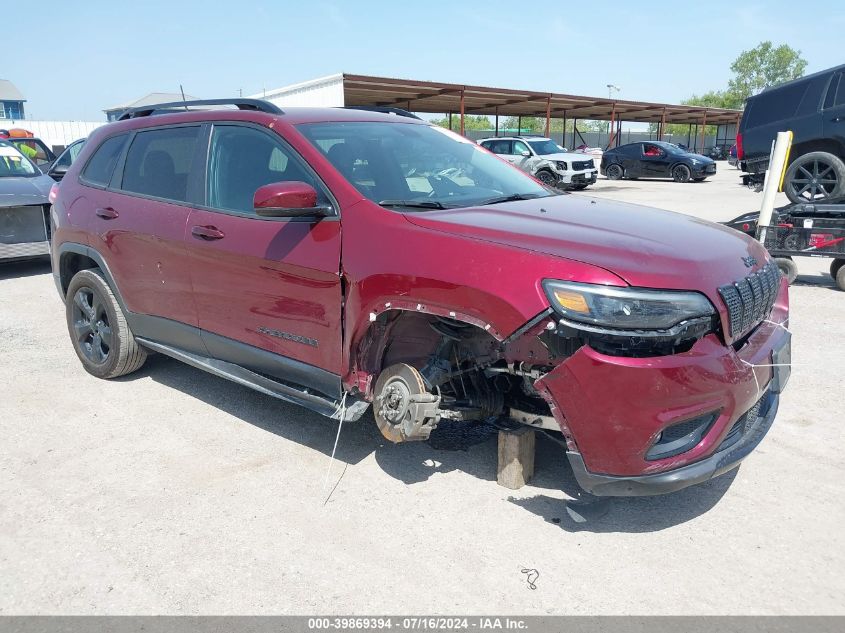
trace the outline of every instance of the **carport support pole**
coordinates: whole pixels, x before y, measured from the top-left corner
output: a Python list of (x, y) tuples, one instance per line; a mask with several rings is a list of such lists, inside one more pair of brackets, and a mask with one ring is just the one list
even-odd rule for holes
[(577, 122), (577, 117), (573, 119), (573, 123), (572, 144), (572, 148), (569, 149), (574, 149), (576, 146), (576, 142)]
[(662, 112), (661, 119), (659, 126), (658, 135), (658, 141), (662, 141), (664, 136), (665, 130), (666, 107), (664, 107)]
[(701, 151), (704, 150), (706, 126), (707, 116), (707, 111), (705, 108), (701, 130)]
[(521, 115), (519, 115), (518, 118), (518, 123), (517, 130), (516, 134), (517, 136), (521, 134)]
[(465, 93), (463, 88), (460, 94), (460, 133), (463, 137), (465, 134)]
[(448, 122), (449, 130), (452, 130), (452, 114), (451, 110), (448, 114)]
[(494, 136), (498, 137), (499, 131), (499, 118), (498, 105), (495, 109), (495, 132)]
[(551, 94), (547, 98), (546, 111), (545, 132), (545, 136), (549, 138), (550, 132), (551, 106)]
[(612, 106), (611, 116), (609, 124), (608, 129), (609, 136), (607, 144), (606, 149), (610, 149), (612, 145), (613, 140), (615, 133), (615, 126), (614, 128), (615, 120), (615, 101)]
[(562, 131), (562, 145), (565, 146), (566, 144), (565, 137), (566, 139), (566, 125), (567, 123), (566, 110), (564, 110), (563, 122)]

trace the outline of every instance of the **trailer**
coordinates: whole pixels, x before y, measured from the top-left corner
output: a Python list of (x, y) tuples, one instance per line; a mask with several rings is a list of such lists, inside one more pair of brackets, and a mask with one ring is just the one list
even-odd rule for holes
[(758, 226), (759, 212), (744, 214), (724, 224), (761, 240), (791, 284), (798, 275), (798, 267), (793, 258), (800, 256), (831, 258), (830, 273), (839, 288), (845, 292), (845, 198), (838, 198), (825, 204), (809, 203), (794, 204), (776, 209), (769, 226)]

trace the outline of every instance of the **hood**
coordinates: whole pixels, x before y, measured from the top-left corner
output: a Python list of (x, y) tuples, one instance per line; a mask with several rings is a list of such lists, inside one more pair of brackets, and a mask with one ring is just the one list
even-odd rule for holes
[(714, 160), (706, 156), (695, 153), (687, 152), (683, 155), (689, 159), (694, 159), (702, 163), (707, 164), (715, 163)]
[(48, 203), (48, 197), (50, 189), (55, 182), (49, 176), (41, 175), (32, 177), (0, 177), (0, 207), (19, 206)]
[[(418, 226), (595, 265), (611, 271), (634, 287), (699, 290), (718, 302), (717, 287), (743, 278), (766, 263), (768, 255), (759, 243), (733, 229), (689, 216), (637, 205), (581, 196), (563, 195), (539, 199), (469, 208), (406, 214), (408, 221)], [(742, 259), (752, 257), (758, 262), (749, 267)]]
[(567, 152), (544, 155), (538, 155), (538, 158), (554, 161), (565, 161), (569, 162), (576, 161), (580, 162), (589, 160), (594, 157), (590, 154)]

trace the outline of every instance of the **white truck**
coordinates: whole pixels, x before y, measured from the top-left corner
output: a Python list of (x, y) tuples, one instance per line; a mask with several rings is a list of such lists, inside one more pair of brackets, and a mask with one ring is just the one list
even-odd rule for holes
[(549, 186), (565, 189), (581, 190), (596, 182), (597, 170), (593, 158), (585, 154), (568, 152), (549, 138), (538, 136), (514, 136), (480, 139), (478, 144), (496, 154)]

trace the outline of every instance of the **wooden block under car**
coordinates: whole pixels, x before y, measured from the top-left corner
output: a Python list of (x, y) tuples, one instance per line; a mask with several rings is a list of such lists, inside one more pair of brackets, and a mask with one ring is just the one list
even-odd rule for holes
[(498, 431), (498, 460), (497, 481), (499, 485), (511, 489), (518, 489), (528, 483), (533, 476), (534, 472), (535, 442), (535, 431), (527, 427), (523, 427), (513, 431)]

